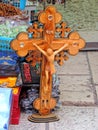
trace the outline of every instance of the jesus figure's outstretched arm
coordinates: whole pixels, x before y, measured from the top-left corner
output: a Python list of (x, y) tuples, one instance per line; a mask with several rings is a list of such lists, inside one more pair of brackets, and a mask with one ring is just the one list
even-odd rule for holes
[(68, 46), (68, 44), (64, 44), (63, 46), (56, 51), (54, 52), (54, 56), (55, 55), (61, 51), (66, 47)]

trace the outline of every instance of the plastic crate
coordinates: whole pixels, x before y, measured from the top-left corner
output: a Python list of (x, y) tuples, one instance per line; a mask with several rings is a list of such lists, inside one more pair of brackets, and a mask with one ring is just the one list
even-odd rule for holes
[(12, 39), (13, 41), (13, 38), (4, 37), (0, 37), (0, 51), (8, 51), (12, 52), (12, 49), (10, 47), (10, 43)]
[(10, 43), (12, 39), (13, 41), (13, 38), (1, 37), (0, 38), (0, 64), (2, 64), (6, 63), (11, 65), (15, 65), (18, 58), (17, 53), (16, 55), (15, 51), (10, 48)]
[(19, 9), (24, 10), (26, 5), (26, 0), (2, 0), (2, 2), (7, 4), (11, 4), (16, 7), (21, 8)]
[(0, 57), (5, 56), (5, 57), (8, 56), (12, 56), (12, 58), (17, 56), (15, 52), (15, 51), (10, 48), (10, 43), (12, 39), (13, 41), (13, 38), (4, 37), (0, 37)]

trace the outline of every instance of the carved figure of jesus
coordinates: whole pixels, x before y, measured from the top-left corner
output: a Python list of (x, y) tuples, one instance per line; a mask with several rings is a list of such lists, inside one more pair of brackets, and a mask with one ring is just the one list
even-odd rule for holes
[(61, 51), (66, 47), (68, 46), (68, 44), (64, 44), (61, 48), (55, 51), (54, 51), (50, 48), (49, 47), (46, 51), (40, 48), (37, 44), (33, 44), (46, 58), (45, 70), (46, 82), (46, 91), (48, 89), (49, 83), (50, 79), (49, 81), (50, 76), (54, 74), (56, 72), (54, 62), (55, 55)]

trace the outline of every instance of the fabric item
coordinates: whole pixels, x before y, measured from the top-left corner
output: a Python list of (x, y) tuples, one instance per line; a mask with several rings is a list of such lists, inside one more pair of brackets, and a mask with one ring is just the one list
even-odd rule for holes
[(12, 97), (12, 89), (6, 88), (0, 88), (0, 130), (8, 130), (10, 121), (10, 113), (11, 109)]

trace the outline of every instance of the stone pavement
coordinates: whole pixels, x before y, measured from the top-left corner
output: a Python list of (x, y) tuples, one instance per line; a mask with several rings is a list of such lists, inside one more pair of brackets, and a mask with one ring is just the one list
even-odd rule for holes
[(58, 67), (57, 65), (57, 72), (60, 77), (60, 80), (61, 100), (64, 106), (65, 105), (70, 105), (87, 106), (93, 106), (98, 104), (98, 95), (97, 97), (98, 91), (98, 63), (96, 62), (98, 57), (98, 53), (97, 51), (95, 52), (81, 52), (76, 56), (70, 56), (68, 62), (67, 60), (63, 67)]
[(60, 118), (60, 121), (52, 123), (41, 123), (43, 124), (37, 123), (32, 123), (27, 120), (28, 115), (23, 113), (21, 113), (21, 116), (19, 125), (10, 125), (10, 126), (9, 130), (89, 130), (98, 130), (98, 124), (97, 126), (98, 118), (98, 107), (97, 109), (98, 103), (98, 61), (97, 63), (98, 56), (98, 52), (96, 51), (90, 51), (86, 52), (79, 52), (79, 54), (75, 56), (69, 56), (69, 60), (65, 62), (65, 64), (61, 67), (56, 64), (57, 72), (57, 73), (60, 78), (60, 89), (61, 93), (60, 98), (61, 106), (59, 110), (55, 112)]
[(28, 115), (23, 113), (21, 113), (21, 117), (20, 120), (19, 125), (10, 125), (9, 130), (98, 130), (98, 84), (98, 60), (98, 52), (96, 51), (82, 51), (84, 52), (79, 52), (78, 55), (74, 56), (69, 56), (68, 62), (67, 60), (62, 67), (55, 64), (56, 66), (58, 76), (60, 79), (60, 92), (61, 90), (60, 100), (61, 106), (60, 104), (60, 109), (58, 109), (58, 110), (54, 112), (59, 116), (60, 120), (56, 122), (52, 123), (32, 123), (27, 120)]

